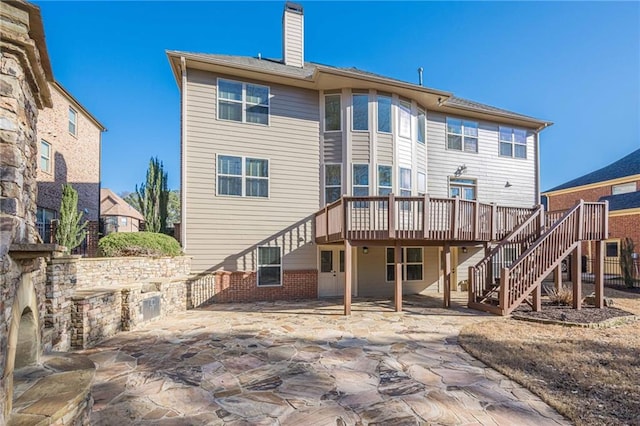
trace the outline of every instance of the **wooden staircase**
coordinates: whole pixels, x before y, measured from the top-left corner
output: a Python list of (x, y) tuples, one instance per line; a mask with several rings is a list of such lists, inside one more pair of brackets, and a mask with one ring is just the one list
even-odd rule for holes
[(501, 315), (508, 315), (530, 296), (539, 297), (542, 280), (584, 241), (601, 241), (607, 239), (607, 227), (608, 207), (607, 203), (586, 203), (581, 200), (576, 206), (560, 215), (546, 213), (541, 205), (531, 213), (530, 217), (501, 241), (477, 264), (469, 268), (469, 294), (468, 307)]

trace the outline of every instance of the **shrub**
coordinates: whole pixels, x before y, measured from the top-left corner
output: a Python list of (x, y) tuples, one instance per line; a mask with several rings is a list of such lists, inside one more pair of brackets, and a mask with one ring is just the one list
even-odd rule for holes
[(567, 306), (572, 304), (573, 300), (573, 293), (572, 289), (564, 285), (559, 289), (552, 288), (548, 289), (548, 296), (551, 303), (556, 305), (560, 305)]
[(164, 256), (177, 256), (182, 254), (181, 248), (178, 242), (173, 238), (164, 234), (148, 232), (132, 232), (130, 233), (112, 233), (102, 238), (99, 242), (99, 255), (105, 257), (136, 256), (145, 256), (149, 257)]

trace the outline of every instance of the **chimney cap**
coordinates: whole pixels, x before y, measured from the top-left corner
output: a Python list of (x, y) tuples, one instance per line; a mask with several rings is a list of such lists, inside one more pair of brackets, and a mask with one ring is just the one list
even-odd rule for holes
[(287, 11), (295, 13), (302, 15), (303, 13), (303, 8), (301, 4), (290, 2), (286, 2), (284, 7), (285, 11)]

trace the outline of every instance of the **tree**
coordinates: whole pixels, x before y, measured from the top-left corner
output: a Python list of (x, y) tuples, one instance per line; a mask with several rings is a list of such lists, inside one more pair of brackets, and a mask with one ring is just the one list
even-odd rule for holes
[(57, 243), (65, 247), (67, 252), (69, 252), (81, 244), (86, 235), (87, 220), (81, 223), (82, 213), (78, 211), (78, 193), (70, 184), (63, 184), (62, 189), (62, 197), (58, 224), (56, 230), (56, 239)]
[[(181, 210), (180, 190), (170, 190), (168, 195), (166, 228), (171, 228), (173, 224), (181, 221)], [(123, 191), (118, 195), (127, 203), (140, 212), (142, 210), (139, 204), (137, 193), (133, 192)]]
[(634, 285), (634, 274), (635, 260), (633, 256), (634, 254), (634, 243), (632, 239), (626, 236), (622, 241), (619, 260), (621, 270), (625, 284), (631, 289)]
[(146, 177), (146, 183), (141, 184), (139, 189), (136, 184), (136, 193), (137, 203), (141, 213), (145, 219), (145, 229), (150, 232), (165, 232), (168, 212), (167, 209), (169, 194), (167, 187), (168, 174), (164, 171), (162, 163), (156, 158), (151, 157)]

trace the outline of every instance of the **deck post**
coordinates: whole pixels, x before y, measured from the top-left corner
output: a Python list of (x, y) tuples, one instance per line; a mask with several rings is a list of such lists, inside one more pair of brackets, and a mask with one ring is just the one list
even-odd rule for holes
[[(578, 226), (577, 234), (577, 238), (579, 241), (583, 241), (584, 225), (584, 211), (585, 213), (584, 204), (584, 200), (581, 199), (579, 203), (578, 216), (577, 224)], [(577, 260), (580, 261), (580, 259)]]
[(541, 282), (540, 284), (536, 285), (532, 293), (533, 305), (533, 311), (537, 312), (541, 310), (541, 286), (542, 288)]
[(478, 201), (479, 200), (475, 200), (474, 207), (474, 223), (473, 227), (474, 231), (474, 237), (475, 241), (479, 241), (480, 239), (480, 208), (479, 210), (480, 205)]
[(345, 274), (344, 297), (344, 315), (347, 316), (351, 314), (352, 272), (352, 247), (350, 242), (347, 238), (345, 241)]
[(329, 222), (328, 209), (328, 205), (325, 205), (324, 209), (325, 213), (325, 242), (329, 242)]
[(423, 238), (428, 240), (429, 236), (429, 229), (430, 225), (429, 216), (430, 212), (429, 211), (430, 198), (429, 194), (425, 194), (423, 202)]
[(400, 241), (396, 241), (394, 252), (395, 283), (394, 299), (396, 312), (401, 312), (402, 310), (402, 257), (401, 259), (402, 247)]
[(390, 239), (395, 239), (395, 198), (393, 193), (390, 193), (388, 203), (388, 234)]
[(346, 240), (348, 237), (348, 204), (347, 200), (343, 197), (342, 196), (341, 202), (342, 206), (341, 206), (343, 213), (343, 220), (341, 233), (341, 237)]
[(468, 291), (468, 302), (469, 304), (473, 302), (475, 302), (475, 271), (474, 267), (470, 266), (468, 269), (467, 289)]
[(497, 240), (497, 216), (498, 218), (497, 211), (497, 205), (496, 203), (492, 203), (491, 225), (491, 241), (493, 241)]
[(604, 255), (605, 251), (604, 248), (605, 242), (601, 240), (595, 242), (594, 274), (595, 294), (595, 305), (598, 309), (604, 307)]
[(581, 266), (582, 242), (578, 241), (575, 248), (573, 252), (572, 263), (571, 267), (572, 269), (573, 297), (573, 308), (577, 310), (581, 310), (582, 300), (582, 275)]
[(562, 287), (562, 278), (563, 280), (562, 273), (562, 262), (555, 268), (554, 269), (554, 284), (556, 291), (560, 291)]
[(457, 240), (459, 235), (458, 224), (459, 201), (459, 197), (455, 197), (454, 199), (454, 203), (452, 209), (451, 228), (452, 226), (451, 232), (452, 230), (452, 239)]
[(451, 257), (451, 248), (450, 244), (444, 244), (443, 254), (444, 280), (444, 297), (443, 308), (450, 308), (451, 292), (451, 276), (452, 272)]
[(508, 307), (509, 279), (510, 269), (504, 266), (501, 270), (500, 282), (499, 305), (503, 316), (507, 315), (509, 306)]

